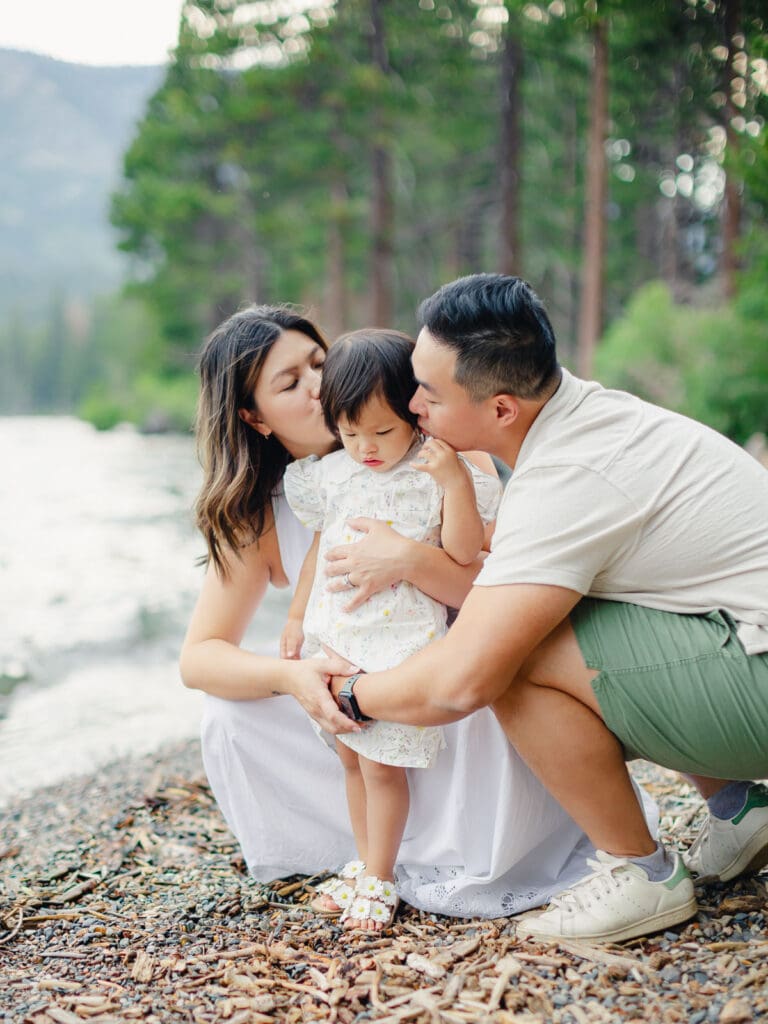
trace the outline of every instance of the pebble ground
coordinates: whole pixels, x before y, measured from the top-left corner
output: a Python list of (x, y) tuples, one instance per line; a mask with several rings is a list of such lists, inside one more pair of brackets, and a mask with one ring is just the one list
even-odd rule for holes
[[(313, 881), (298, 876), (264, 885), (251, 881), (203, 778), (197, 742), (166, 747), (151, 757), (116, 762), (91, 777), (73, 779), (0, 809), (0, 1019), (25, 1024), (115, 1024), (128, 1021), (243, 1024), (374, 1021), (455, 1024), (477, 1021), (510, 1024), (588, 1024), (592, 1022), (731, 1024), (768, 1019), (768, 937), (766, 933), (766, 875), (699, 888), (699, 915), (684, 926), (618, 946), (597, 947), (581, 943), (541, 944), (516, 939), (514, 919), (457, 920), (403, 908), (389, 934), (350, 938), (335, 922), (312, 915), (306, 907)], [(701, 819), (701, 800), (673, 774), (640, 764), (635, 773), (660, 805), (662, 836), (671, 843), (686, 846)]]

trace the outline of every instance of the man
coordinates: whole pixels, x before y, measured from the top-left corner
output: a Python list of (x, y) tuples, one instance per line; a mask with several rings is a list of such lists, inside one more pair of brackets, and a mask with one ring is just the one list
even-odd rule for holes
[(352, 718), (365, 716), (428, 725), (451, 721), (491, 704), (511, 743), (597, 847), (594, 873), (553, 900), (545, 912), (522, 921), (517, 934), (540, 938), (577, 937), (616, 942), (681, 923), (697, 911), (692, 882), (682, 859), (651, 839), (624, 762), (638, 756), (688, 774), (708, 801), (709, 819), (686, 856), (688, 869), (703, 877), (725, 880), (768, 863), (768, 788), (747, 780), (768, 777), (768, 473), (741, 449), (703, 425), (593, 383), (581, 381), (558, 366), (551, 324), (538, 297), (523, 280), (499, 275), (475, 275), (450, 283), (422, 304), (413, 365), (419, 386), (411, 404), (423, 430), (462, 450), (484, 449), (514, 468), (500, 510), (491, 552), (449, 633), (395, 669), (333, 683), (341, 706)]

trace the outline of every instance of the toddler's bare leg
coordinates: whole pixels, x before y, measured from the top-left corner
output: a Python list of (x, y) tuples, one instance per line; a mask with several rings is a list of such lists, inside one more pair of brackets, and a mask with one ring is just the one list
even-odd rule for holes
[[(351, 824), (359, 859), (365, 862), (367, 850), (366, 821), (366, 800), (364, 783), (357, 753), (336, 739), (336, 749), (345, 771), (345, 784)], [(336, 914), (342, 909), (330, 893), (320, 893), (312, 902), (313, 909), (323, 913)]]
[(366, 788), (361, 768), (361, 761), (366, 760), (342, 742), (337, 739), (336, 744), (336, 749), (345, 771), (345, 785), (351, 825), (359, 858), (367, 864), (368, 843), (366, 809), (367, 804), (366, 795)]
[[(367, 875), (373, 875), (384, 880), (392, 880), (397, 856), (409, 811), (409, 787), (405, 768), (381, 764), (360, 756), (360, 769), (364, 780), (366, 797)], [(368, 930), (380, 930), (384, 925), (372, 920), (360, 922), (361, 927)]]

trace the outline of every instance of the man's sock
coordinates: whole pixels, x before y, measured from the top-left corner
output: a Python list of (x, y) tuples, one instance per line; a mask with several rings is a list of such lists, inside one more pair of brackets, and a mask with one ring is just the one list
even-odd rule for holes
[(659, 882), (669, 878), (675, 865), (672, 857), (663, 845), (657, 842), (655, 853), (642, 857), (627, 858), (630, 862), (642, 868), (646, 873), (650, 881)]
[(710, 813), (715, 817), (722, 820), (727, 820), (732, 818), (742, 810), (746, 802), (749, 789), (752, 784), (750, 781), (732, 781), (708, 799), (707, 803)]

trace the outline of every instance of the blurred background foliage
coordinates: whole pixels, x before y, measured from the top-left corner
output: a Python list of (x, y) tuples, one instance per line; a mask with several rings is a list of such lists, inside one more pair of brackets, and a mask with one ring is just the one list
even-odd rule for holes
[(416, 304), (444, 281), (479, 269), (519, 274), (531, 282), (550, 308), (566, 366), (703, 420), (741, 442), (768, 427), (768, 150), (768, 30), (764, 3), (757, 0), (554, 0), (548, 3), (483, 0), (199, 0), (183, 5), (177, 48), (124, 153), (122, 179), (111, 199), (111, 219), (128, 262), (129, 280), (120, 294), (91, 301), (74, 324), (65, 296), (53, 296), (44, 324), (11, 317), (0, 333), (0, 365), (19, 367), (19, 337), (23, 337), (23, 391), (0, 395), (3, 406), (77, 410), (103, 428), (127, 418), (149, 429), (188, 428), (195, 402), (194, 360), (203, 337), (220, 319), (247, 302), (289, 301), (305, 306), (330, 336), (372, 322), (413, 332)]

